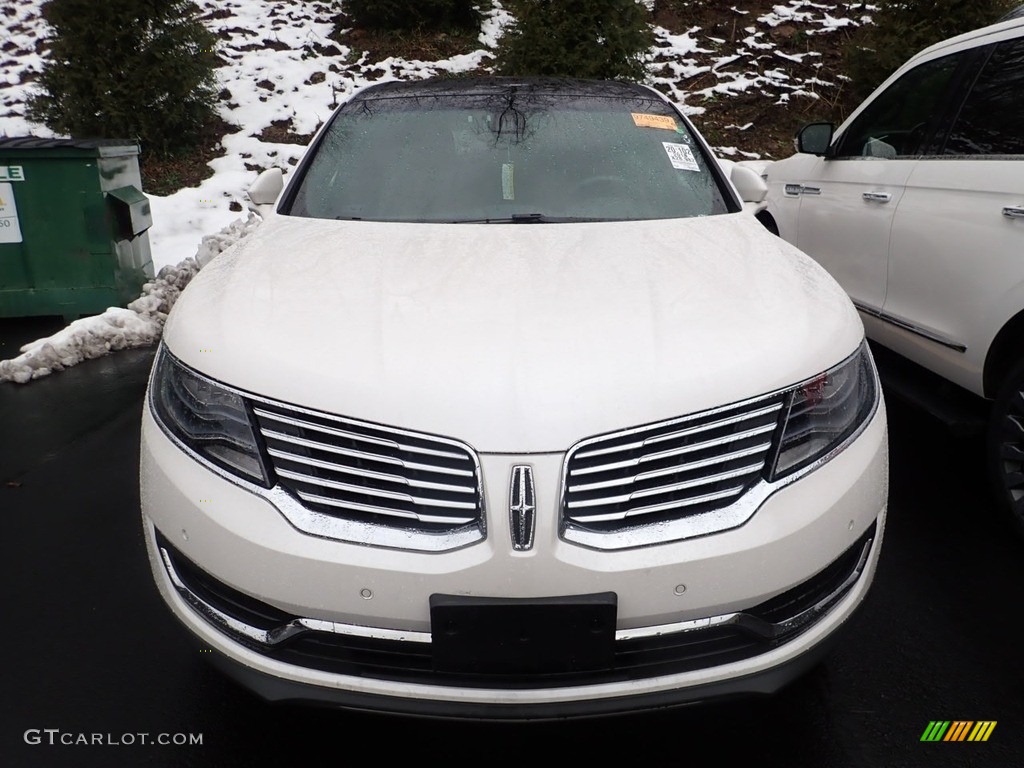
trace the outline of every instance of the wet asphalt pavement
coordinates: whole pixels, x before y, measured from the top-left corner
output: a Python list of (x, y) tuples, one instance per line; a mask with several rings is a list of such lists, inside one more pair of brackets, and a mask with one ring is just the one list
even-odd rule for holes
[[(0, 691), (0, 766), (219, 766), (300, 765), (315, 760), (341, 766), (359, 762), (500, 765), (555, 761), (571, 765), (666, 766), (823, 766), (841, 768), (968, 766), (1007, 768), (1024, 765), (1024, 644), (1012, 616), (1024, 603), (1024, 544), (1006, 534), (986, 493), (981, 439), (954, 437), (928, 418), (890, 399), (891, 485), (889, 520), (878, 575), (866, 602), (826, 662), (777, 696), (601, 720), (526, 724), (474, 724), (405, 719), (331, 710), (266, 705), (212, 670), (163, 606), (150, 578), (138, 516), (137, 444), (143, 392), (153, 349), (117, 353), (24, 386), (0, 383), (0, 524), (4, 669)], [(922, 743), (919, 738), (931, 720), (995, 720), (998, 724), (986, 743)], [(61, 327), (59, 320), (0, 321), (0, 359), (15, 356), (17, 346)], [(196, 740), (202, 744), (143, 744), (141, 735)], [(63, 745), (60, 740), (90, 741), (96, 733), (107, 743)]]

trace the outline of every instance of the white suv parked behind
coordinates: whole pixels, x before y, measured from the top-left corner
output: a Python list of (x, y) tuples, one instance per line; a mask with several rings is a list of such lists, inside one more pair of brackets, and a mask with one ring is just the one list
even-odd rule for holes
[(980, 397), (993, 400), (988, 437), (990, 469), (997, 495), (1019, 531), (1024, 532), (1024, 99), (1024, 20), (1018, 17), (939, 43), (915, 55), (883, 84), (837, 129), (823, 122), (805, 126), (797, 137), (799, 154), (767, 165), (763, 174), (769, 186), (767, 224), (822, 264), (845, 288), (860, 311), (868, 336), (875, 342)]

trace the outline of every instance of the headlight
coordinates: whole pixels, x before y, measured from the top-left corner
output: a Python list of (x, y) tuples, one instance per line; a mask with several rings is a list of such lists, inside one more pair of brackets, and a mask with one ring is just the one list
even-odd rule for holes
[(872, 358), (865, 341), (856, 353), (837, 366), (797, 386), (787, 397), (787, 413), (775, 460), (771, 480), (777, 480), (802, 468), (838, 448), (853, 437), (873, 414), (879, 398), (878, 383)]
[(269, 487), (268, 477), (262, 461), (247, 407), (242, 397), (185, 367), (161, 346), (157, 355), (150, 387), (152, 410), (161, 424), (187, 448), (222, 468)]

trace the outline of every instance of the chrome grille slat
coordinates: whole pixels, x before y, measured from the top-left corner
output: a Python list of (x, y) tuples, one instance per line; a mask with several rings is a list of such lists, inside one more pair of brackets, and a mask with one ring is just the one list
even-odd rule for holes
[(271, 430), (262, 430), (265, 439), (272, 438), (296, 445), (323, 451), (352, 458), (381, 462), (409, 469), (436, 472), (467, 477), (474, 476), (472, 471), (446, 468), (433, 465), (403, 461), (379, 454), (351, 450), (332, 445), (300, 438)]
[(574, 475), (590, 474), (615, 469), (638, 466), (645, 463), (701, 451), (734, 443), (738, 440), (749, 437), (755, 437), (775, 430), (775, 423), (752, 430), (749, 430), (741, 434), (731, 435), (726, 439), (717, 439), (651, 454), (646, 454), (640, 457), (583, 469), (571, 470), (569, 474)]
[[(682, 471), (677, 464), (669, 467), (621, 477), (616, 479), (585, 484), (571, 484), (567, 487), (574, 492), (581, 492), (603, 488), (617, 487), (623, 485), (641, 482), (678, 473)], [(691, 461), (686, 464), (686, 470), (698, 469), (725, 461), (733, 461), (747, 458), (762, 452), (769, 448), (771, 443), (765, 442), (740, 451), (736, 451), (728, 454), (723, 454), (698, 461)]]
[(683, 438), (690, 435), (708, 431), (755, 417), (775, 413), (781, 409), (783, 404), (779, 403), (748, 414), (741, 415), (702, 424), (666, 434), (646, 438), (636, 442), (612, 447), (580, 452), (574, 455), (579, 459), (587, 459), (597, 456), (641, 448), (660, 442)]
[(469, 494), (475, 493), (475, 489), (468, 487), (444, 483), (431, 482), (408, 478), (398, 475), (356, 468), (344, 465), (290, 453), (276, 449), (267, 449), (271, 457), (295, 463), (332, 471), (338, 473), (347, 474), (379, 481), (405, 485), (411, 487)]
[[(755, 464), (747, 465), (736, 470), (699, 477), (691, 480), (636, 491), (614, 497), (608, 497), (595, 500), (588, 500), (569, 502), (569, 508), (583, 508), (597, 506), (612, 503), (619, 503), (669, 492), (694, 488), (726, 480), (739, 478), (761, 468), (761, 462)], [(570, 491), (582, 491), (582, 487), (570, 486)]]
[(451, 502), (423, 497), (417, 497), (410, 494), (363, 486), (314, 477), (282, 469), (277, 469), (277, 475), (306, 484), (317, 485), (324, 488), (355, 493), (362, 493), (372, 496), (428, 506), (438, 506), (462, 509), (475, 509), (477, 504), (470, 502)]
[[(771, 446), (771, 441), (766, 441), (754, 445), (747, 448), (695, 461), (690, 461), (685, 464), (687, 469), (699, 469), (725, 462), (737, 461), (766, 452)], [(674, 466), (664, 469), (647, 471), (636, 475), (637, 480), (641, 481), (664, 476), (678, 470)]]
[(616, 520), (625, 520), (626, 518), (682, 508), (738, 496), (744, 490), (742, 485), (722, 491), (676, 502), (667, 502), (660, 504), (634, 508), (624, 512), (576, 515), (573, 518), (582, 522), (590, 522)]
[(474, 520), (474, 516), (453, 516), (431, 515), (413, 512), (408, 512), (403, 510), (354, 502), (350, 502), (303, 492), (298, 492), (299, 498), (305, 501), (321, 504), (341, 509), (349, 509), (354, 511), (365, 512), (392, 517), (404, 518), (424, 522), (467, 524)]
[(773, 395), (674, 419), (592, 438), (578, 444), (567, 456), (563, 473), (562, 513), (564, 524), (576, 530), (612, 534), (637, 525), (666, 523), (704, 515), (731, 506), (764, 477), (765, 467), (786, 402), (784, 393)]
[(441, 457), (460, 459), (464, 458), (462, 454), (435, 450), (405, 444), (390, 440), (364, 435), (299, 419), (286, 417), (258, 408), (254, 408), (254, 412), (258, 415), (278, 422), (309, 429), (333, 436), (345, 438), (360, 442), (365, 442), (398, 450), (412, 452)]
[(279, 494), (289, 495), (297, 508), (304, 508), (327, 523), (316, 523), (319, 528), (348, 532), (359, 540), (374, 540), (366, 531), (392, 529), (392, 533), (376, 535), (382, 541), (395, 541), (395, 536), (447, 535), (446, 541), (466, 540), (467, 531), (478, 539), (484, 534), (483, 499), (478, 460), (471, 448), (453, 439), (385, 426), (320, 412), (252, 396), (252, 411), (266, 448)]

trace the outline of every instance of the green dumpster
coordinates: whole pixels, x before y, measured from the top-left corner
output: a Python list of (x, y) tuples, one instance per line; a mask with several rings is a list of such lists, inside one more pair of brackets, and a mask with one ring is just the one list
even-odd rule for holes
[(141, 190), (137, 143), (120, 140), (47, 139), (23, 137), (0, 139), (0, 317), (61, 315), (69, 319), (104, 311), (109, 306), (123, 306), (139, 295), (142, 284), (154, 276), (147, 231), (152, 223), (149, 202)]

